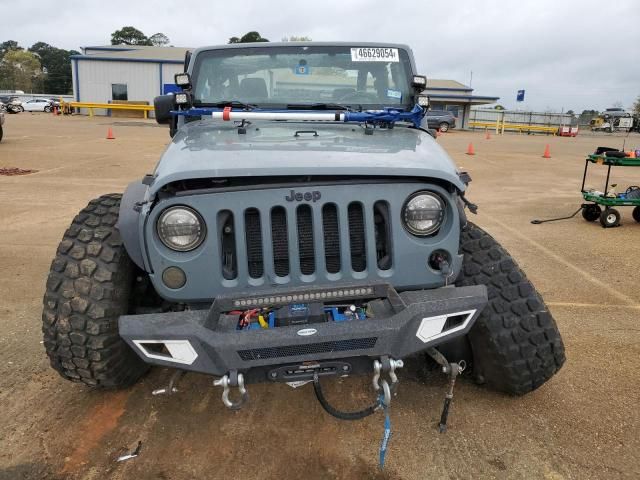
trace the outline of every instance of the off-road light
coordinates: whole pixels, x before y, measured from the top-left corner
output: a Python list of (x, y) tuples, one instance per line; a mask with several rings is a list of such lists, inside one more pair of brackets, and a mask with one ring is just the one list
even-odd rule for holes
[(417, 101), (418, 105), (425, 108), (429, 106), (429, 97), (426, 95), (418, 95), (417, 97)]
[(191, 85), (190, 75), (189, 74), (185, 72), (186, 73), (179, 73), (175, 74), (174, 78), (175, 84), (179, 86), (184, 89), (190, 87)]
[(182, 93), (175, 93), (174, 96), (174, 100), (177, 105), (186, 105), (191, 102), (189, 102), (189, 94), (185, 92), (180, 92)]
[(426, 88), (427, 84), (427, 80), (426, 76), (420, 75), (414, 75), (412, 78), (412, 86), (415, 88), (424, 90)]
[(160, 216), (157, 222), (157, 232), (160, 239), (164, 245), (173, 250), (183, 252), (192, 250), (196, 248), (201, 244), (205, 237), (206, 229), (204, 222), (196, 211), (184, 206), (177, 206), (166, 209)]
[(438, 231), (444, 220), (445, 214), (445, 206), (443, 200), (435, 193), (427, 191), (421, 191), (413, 194), (408, 198), (402, 210), (402, 218), (405, 228), (412, 234), (418, 236), (428, 236), (433, 234)]
[(303, 293), (287, 294), (272, 296), (254, 297), (242, 299), (233, 299), (233, 307), (254, 307), (266, 305), (272, 306), (280, 304), (296, 303), (314, 301), (327, 301), (341, 299), (345, 297), (350, 297), (354, 298), (371, 296), (375, 293), (373, 287), (354, 287), (356, 288), (335, 289), (324, 291), (312, 291)]

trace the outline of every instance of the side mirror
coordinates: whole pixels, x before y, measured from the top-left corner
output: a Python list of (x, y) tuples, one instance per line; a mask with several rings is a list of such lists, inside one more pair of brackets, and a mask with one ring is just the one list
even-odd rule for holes
[(171, 112), (175, 107), (174, 94), (168, 94), (155, 97), (154, 104), (155, 116), (157, 123), (162, 124), (169, 124), (172, 118)]

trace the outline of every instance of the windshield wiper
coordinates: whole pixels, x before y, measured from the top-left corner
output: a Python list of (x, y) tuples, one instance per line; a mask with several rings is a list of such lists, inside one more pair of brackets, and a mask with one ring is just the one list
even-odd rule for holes
[(253, 109), (257, 107), (257, 105), (248, 103), (244, 103), (236, 100), (225, 100), (214, 103), (210, 105), (217, 108), (229, 107), (234, 108), (240, 108), (244, 109), (249, 110)]
[(287, 109), (296, 110), (336, 110), (353, 111), (352, 107), (344, 105), (333, 103), (296, 103), (292, 104), (287, 104), (286, 107)]

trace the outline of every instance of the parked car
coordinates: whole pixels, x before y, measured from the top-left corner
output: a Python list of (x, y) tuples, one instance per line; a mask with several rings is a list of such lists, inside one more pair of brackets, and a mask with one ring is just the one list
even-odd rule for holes
[(50, 99), (40, 98), (35, 98), (23, 103), (22, 105), (25, 111), (36, 112), (40, 111), (41, 112), (51, 112), (53, 108)]
[(456, 128), (456, 120), (452, 113), (448, 111), (444, 110), (429, 110), (426, 114), (427, 123), (429, 128), (437, 129), (441, 132), (445, 132), (452, 128)]
[(22, 103), (17, 97), (13, 96), (0, 96), (0, 103), (4, 104), (5, 108), (8, 113), (19, 113), (24, 111)]

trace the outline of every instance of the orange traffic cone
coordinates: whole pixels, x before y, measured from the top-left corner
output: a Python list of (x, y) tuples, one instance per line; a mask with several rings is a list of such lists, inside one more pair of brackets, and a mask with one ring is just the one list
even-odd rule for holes
[(542, 158), (551, 158), (550, 151), (550, 147), (547, 143)]
[(490, 132), (487, 129), (485, 139), (488, 140), (492, 139), (491, 138)]
[(629, 158), (635, 158), (633, 159), (637, 158), (637, 157), (634, 150), (631, 150), (628, 154)]
[(438, 137), (442, 135), (442, 134), (438, 128), (436, 131), (436, 137)]
[(52, 113), (54, 116), (57, 115), (57, 108), (54, 106), (52, 110)]
[(111, 127), (109, 127), (108, 130), (107, 134), (106, 139), (115, 139), (115, 137), (114, 135)]
[(473, 144), (470, 142), (468, 146), (468, 148), (466, 154), (469, 155), (475, 155)]

